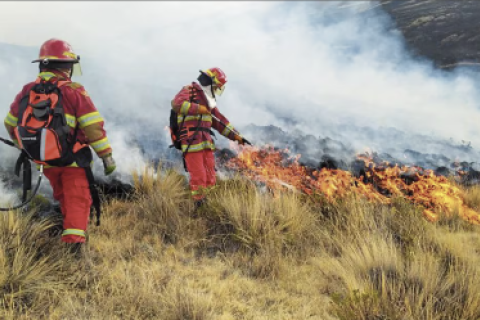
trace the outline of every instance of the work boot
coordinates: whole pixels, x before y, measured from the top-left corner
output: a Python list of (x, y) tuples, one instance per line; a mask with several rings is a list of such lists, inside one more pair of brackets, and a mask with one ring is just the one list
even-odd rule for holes
[(72, 254), (74, 258), (78, 259), (82, 259), (83, 257), (83, 253), (82, 246), (83, 248), (83, 243), (66, 243), (67, 247), (68, 253)]
[(205, 204), (206, 204), (207, 201), (206, 198), (202, 198), (204, 199), (196, 200), (195, 203), (195, 210), (199, 209), (201, 207)]
[(206, 202), (206, 198), (202, 198), (204, 199), (196, 200), (195, 201), (195, 207), (192, 216), (194, 218), (198, 218), (200, 211), (205, 205), (207, 201)]

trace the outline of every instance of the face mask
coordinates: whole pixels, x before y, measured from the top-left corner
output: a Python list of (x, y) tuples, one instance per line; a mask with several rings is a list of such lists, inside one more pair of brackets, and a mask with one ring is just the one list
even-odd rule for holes
[(72, 76), (80, 76), (82, 75), (82, 71), (81, 66), (79, 61), (78, 63), (74, 64), (73, 67)]
[(223, 87), (217, 88), (219, 87), (215, 88), (214, 92), (215, 96), (221, 96), (223, 93), (225, 89), (225, 85), (221, 86)]

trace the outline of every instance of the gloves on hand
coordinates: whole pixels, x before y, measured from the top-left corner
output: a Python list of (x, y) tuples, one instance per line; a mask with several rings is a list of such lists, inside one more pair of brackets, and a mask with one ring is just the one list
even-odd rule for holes
[(104, 169), (104, 173), (105, 175), (109, 175), (114, 172), (116, 168), (116, 164), (111, 154), (110, 154), (103, 158), (102, 158)]
[(235, 135), (234, 140), (238, 142), (239, 145), (243, 145), (247, 144), (251, 146), (252, 144), (246, 139), (238, 135)]
[(198, 110), (198, 114), (209, 114), (211, 113), (208, 107), (207, 107), (203, 105), (199, 105)]

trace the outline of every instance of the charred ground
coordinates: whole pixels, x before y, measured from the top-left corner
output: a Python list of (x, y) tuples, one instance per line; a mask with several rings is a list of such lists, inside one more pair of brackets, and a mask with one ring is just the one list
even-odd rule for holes
[(480, 35), (478, 31), (480, 27), (480, 1), (412, 0), (408, 1), (398, 0), (381, 0), (382, 7), (394, 20), (397, 28), (401, 30), (410, 48), (414, 54), (430, 59), (440, 68), (452, 68), (458, 65), (476, 63), (480, 62)]

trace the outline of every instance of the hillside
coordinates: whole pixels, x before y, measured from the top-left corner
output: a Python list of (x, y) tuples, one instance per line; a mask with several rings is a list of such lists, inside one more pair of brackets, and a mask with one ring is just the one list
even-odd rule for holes
[(480, 13), (480, 2), (476, 1), (420, 0), (397, 1), (393, 0), (381, 0), (382, 7), (393, 19), (398, 27), (402, 32), (408, 45), (414, 53), (432, 60), (438, 66), (442, 68), (450, 68), (463, 65), (477, 65), (480, 60), (480, 50), (478, 50), (480, 39), (478, 32), (480, 25), (478, 17)]

